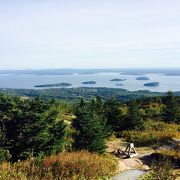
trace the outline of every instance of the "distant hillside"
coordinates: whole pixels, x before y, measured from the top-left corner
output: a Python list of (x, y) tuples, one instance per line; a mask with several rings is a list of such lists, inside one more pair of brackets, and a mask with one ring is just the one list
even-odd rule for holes
[[(72, 101), (77, 100), (81, 98), (90, 99), (96, 96), (100, 96), (105, 100), (106, 100), (113, 96), (119, 100), (124, 102), (130, 100), (130, 99), (148, 97), (152, 97), (161, 96), (165, 95), (165, 93), (155, 92), (151, 92), (146, 90), (136, 91), (128, 91), (123, 89), (115, 88), (88, 88), (85, 87), (81, 88), (65, 88), (57, 89), (59, 88), (49, 89), (43, 89), (39, 90), (29, 89), (0, 89), (0, 93), (3, 93), (11, 95), (20, 96), (35, 97), (40, 96), (43, 98), (50, 98), (68, 100)], [(175, 92), (175, 96), (180, 96), (180, 92)]]

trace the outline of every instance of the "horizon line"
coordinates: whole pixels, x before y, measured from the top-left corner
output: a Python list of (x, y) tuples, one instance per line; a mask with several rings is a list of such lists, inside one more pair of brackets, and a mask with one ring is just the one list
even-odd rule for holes
[(64, 67), (60, 68), (62, 67), (58, 68), (21, 68), (15, 69), (17, 68), (13, 69), (0, 69), (0, 71), (12, 71), (17, 70), (15, 71), (26, 70), (104, 70), (102, 69), (107, 70), (114, 70), (129, 69), (180, 69), (180, 67), (122, 67), (114, 68), (110, 67), (112, 68), (97, 67), (96, 69), (96, 67), (92, 68), (94, 67), (90, 68), (84, 67), (85, 68), (81, 67), (67, 67), (69, 68)]

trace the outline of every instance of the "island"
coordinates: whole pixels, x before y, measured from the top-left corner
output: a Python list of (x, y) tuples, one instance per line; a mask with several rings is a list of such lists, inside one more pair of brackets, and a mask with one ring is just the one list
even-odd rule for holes
[(137, 77), (136, 80), (150, 80), (149, 77), (143, 76), (139, 76), (141, 77)]
[(145, 83), (144, 86), (152, 87), (156, 87), (159, 86), (159, 82), (151, 82), (149, 83)]
[(38, 85), (37, 85), (33, 87), (40, 88), (44, 88), (57, 87), (67, 87), (72, 86), (72, 84), (63, 82), (63, 83), (54, 84), (50, 84)]
[(92, 85), (97, 83), (94, 81), (85, 81), (87, 82), (82, 82), (82, 84), (87, 84)]
[(121, 81), (125, 81), (127, 79), (112, 79), (109, 81), (116, 81), (114, 82)]
[(124, 84), (120, 83), (118, 84), (115, 85), (117, 86), (124, 86)]

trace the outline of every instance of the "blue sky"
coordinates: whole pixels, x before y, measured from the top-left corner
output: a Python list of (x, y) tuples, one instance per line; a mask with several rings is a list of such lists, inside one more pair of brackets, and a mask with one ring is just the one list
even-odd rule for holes
[(32, 69), (55, 68), (126, 68), (150, 67), (152, 68), (167, 67), (180, 67), (180, 0), (0, 0), (0, 69)]

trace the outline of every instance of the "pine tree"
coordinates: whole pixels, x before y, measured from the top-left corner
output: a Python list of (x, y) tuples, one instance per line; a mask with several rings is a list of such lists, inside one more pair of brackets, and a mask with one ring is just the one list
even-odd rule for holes
[(73, 127), (75, 128), (77, 133), (76, 133), (74, 137), (75, 143), (74, 145), (76, 149), (80, 150), (84, 150), (86, 149), (91, 152), (96, 152), (100, 153), (100, 154), (105, 152), (105, 148), (106, 148), (105, 144), (105, 140), (108, 134), (106, 127), (106, 122), (101, 119), (96, 113), (92, 107), (92, 103), (93, 103), (92, 101), (91, 104), (83, 107), (79, 107), (77, 112), (76, 115), (77, 118), (75, 119), (73, 123)]
[(177, 106), (175, 98), (172, 92), (168, 92), (166, 97), (165, 98), (165, 104), (166, 106), (164, 116), (164, 120), (169, 123), (171, 122), (175, 122), (179, 121), (177, 119)]
[(53, 152), (58, 152), (63, 150), (64, 138), (66, 134), (66, 128), (63, 121), (58, 119), (58, 112), (53, 108), (54, 105), (53, 101), (49, 102), (46, 102), (38, 98), (34, 100), (25, 100), (19, 99), (19, 102), (16, 102), (17, 107), (12, 111), (13, 115), (6, 121), (4, 125), (6, 130), (5, 135), (6, 141), (5, 139), (4, 147), (9, 150), (12, 156), (12, 160), (15, 161), (19, 159), (26, 159), (31, 153), (35, 156), (42, 152), (45, 154), (50, 154)]
[(130, 102), (129, 107), (129, 113), (127, 123), (128, 129), (141, 129), (143, 126), (143, 122), (141, 117), (139, 111), (138, 105), (135, 100), (134, 100)]
[(106, 102), (105, 105), (105, 115), (107, 119), (107, 124), (110, 125), (113, 131), (117, 132), (121, 131), (124, 127), (124, 117), (120, 108), (120, 104), (113, 98), (112, 98)]
[(98, 115), (102, 117), (104, 117), (104, 111), (103, 102), (100, 96), (96, 96), (95, 103), (95, 110)]

